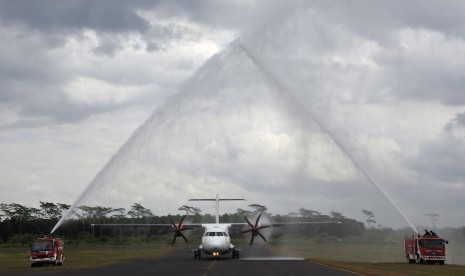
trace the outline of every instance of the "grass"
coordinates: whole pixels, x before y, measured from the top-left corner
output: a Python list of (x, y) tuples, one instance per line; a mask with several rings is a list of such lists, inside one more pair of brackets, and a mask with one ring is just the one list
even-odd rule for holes
[[(33, 269), (48, 270), (62, 270), (75, 269), (90, 268), (109, 265), (133, 260), (137, 259), (164, 255), (172, 251), (174, 248), (163, 246), (132, 245), (128, 246), (67, 246), (65, 253), (66, 259), (64, 265), (59, 267), (45, 266)], [(28, 257), (28, 248), (0, 248), (0, 271), (22, 271), (31, 269)]]

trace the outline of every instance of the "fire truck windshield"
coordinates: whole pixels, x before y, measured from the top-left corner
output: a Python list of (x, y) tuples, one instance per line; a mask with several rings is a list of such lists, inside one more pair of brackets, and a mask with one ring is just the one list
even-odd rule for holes
[(419, 245), (424, 248), (444, 248), (445, 246), (444, 240), (440, 239), (424, 239), (419, 241)]
[(53, 249), (53, 246), (52, 241), (35, 241), (32, 243), (31, 250), (32, 251), (49, 251)]

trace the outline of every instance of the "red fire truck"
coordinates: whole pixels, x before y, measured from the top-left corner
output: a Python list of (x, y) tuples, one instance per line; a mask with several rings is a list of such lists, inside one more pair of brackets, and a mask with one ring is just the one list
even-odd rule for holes
[(442, 265), (445, 263), (446, 257), (446, 251), (445, 244), (448, 244), (448, 242), (435, 234), (434, 235), (430, 234), (429, 235), (425, 234), (425, 235), (412, 236), (411, 238), (405, 238), (405, 254), (406, 258), (409, 263), (438, 263)]
[(65, 262), (64, 243), (62, 239), (51, 236), (40, 236), (33, 241), (30, 248), (30, 261), (31, 267), (38, 265), (48, 264), (57, 265), (61, 265)]

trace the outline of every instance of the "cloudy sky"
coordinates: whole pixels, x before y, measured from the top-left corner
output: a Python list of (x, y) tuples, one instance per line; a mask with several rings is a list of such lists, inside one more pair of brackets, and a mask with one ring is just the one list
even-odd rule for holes
[(37, 206), (39, 201), (72, 203), (89, 187), (82, 203), (138, 202), (160, 213), (174, 212), (190, 197), (214, 196), (217, 192), (226, 197), (246, 197), (252, 203), (264, 203), (275, 213), (286, 213), (302, 207), (327, 213), (333, 209), (355, 218), (362, 208), (374, 210), (380, 224), (406, 225), (382, 192), (415, 224), (430, 225), (427, 213), (439, 213), (438, 226), (462, 225), (465, 193), (465, 85), (465, 45), (464, 6), (459, 0), (426, 4), (422, 1), (410, 1), (396, 6), (388, 1), (331, 1), (295, 2), (263, 1), (120, 1), (0, 1), (0, 35), (4, 43), (0, 47), (0, 146), (1, 202)]

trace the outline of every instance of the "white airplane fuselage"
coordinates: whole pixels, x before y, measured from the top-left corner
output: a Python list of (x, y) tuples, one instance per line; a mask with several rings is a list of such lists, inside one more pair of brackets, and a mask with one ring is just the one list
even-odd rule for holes
[(234, 249), (234, 245), (232, 245), (228, 231), (229, 231), (230, 224), (205, 224), (201, 225), (205, 228), (205, 232), (202, 237), (202, 242), (199, 248), (203, 253), (210, 255), (217, 256), (229, 253)]

